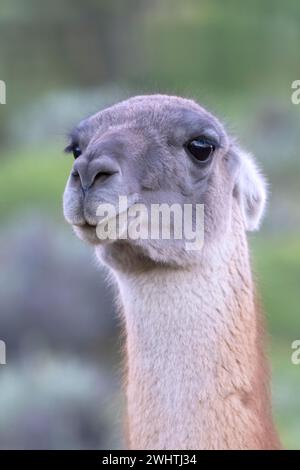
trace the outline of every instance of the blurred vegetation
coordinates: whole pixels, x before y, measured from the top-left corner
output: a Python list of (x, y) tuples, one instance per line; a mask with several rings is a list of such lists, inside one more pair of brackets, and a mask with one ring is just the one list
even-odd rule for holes
[[(73, 237), (63, 222), (61, 206), (62, 193), (72, 160), (62, 153), (66, 134), (79, 119), (119, 99), (138, 93), (167, 92), (194, 97), (217, 113), (248, 148), (256, 154), (270, 182), (269, 206), (263, 230), (251, 237), (254, 266), (270, 330), (270, 355), (274, 369), (273, 382), (274, 408), (284, 445), (291, 448), (300, 448), (300, 367), (291, 364), (291, 342), (300, 337), (300, 213), (299, 209), (300, 143), (300, 108), (291, 104), (291, 82), (300, 78), (300, 5), (298, 0), (254, 0), (250, 2), (211, 0), (85, 0), (41, 2), (37, 0), (2, 0), (0, 18), (0, 79), (7, 83), (7, 105), (0, 107), (1, 122), (0, 133), (0, 338), (6, 340), (8, 347), (8, 365), (0, 368), (0, 448), (69, 448), (116, 447), (121, 445), (119, 415), (122, 404), (119, 394), (119, 352), (117, 325), (104, 275), (95, 268), (91, 252)], [(94, 412), (100, 400), (99, 412)]]
[(60, 210), (62, 198), (62, 191), (70, 170), (71, 161), (66, 156), (62, 155), (62, 151), (58, 147), (55, 151), (47, 149), (19, 149), (15, 151), (10, 150), (6, 155), (0, 175), (1, 196), (0, 207), (0, 218), (11, 217), (14, 212), (23, 211), (33, 206), (37, 209), (51, 211), (53, 215), (61, 219), (62, 215)]

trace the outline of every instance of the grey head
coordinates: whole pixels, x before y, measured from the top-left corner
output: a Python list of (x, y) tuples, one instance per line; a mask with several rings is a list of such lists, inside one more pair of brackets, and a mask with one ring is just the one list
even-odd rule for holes
[(194, 101), (178, 97), (162, 95), (148, 95), (134, 97), (101, 111), (80, 123), (71, 134), (67, 149), (75, 158), (65, 190), (63, 201), (65, 219), (72, 225), (78, 237), (95, 246), (100, 257), (109, 264), (127, 264), (135, 257), (145, 262), (181, 264), (195, 255), (185, 253), (182, 243), (173, 243), (162, 240), (115, 240), (106, 244), (97, 237), (96, 228), (98, 222), (97, 209), (99, 204), (108, 203), (116, 206), (120, 196), (127, 196), (128, 200), (149, 207), (153, 204), (204, 204), (205, 220), (205, 243), (218, 243), (232, 231), (233, 218), (238, 218), (244, 230), (254, 230), (258, 228), (264, 208), (266, 196), (264, 180), (258, 171), (252, 157), (245, 153), (227, 133), (218, 119)]

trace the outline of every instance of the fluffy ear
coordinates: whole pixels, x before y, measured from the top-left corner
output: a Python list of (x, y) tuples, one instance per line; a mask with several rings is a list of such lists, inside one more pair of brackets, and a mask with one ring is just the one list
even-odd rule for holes
[(235, 149), (235, 153), (238, 159), (238, 168), (234, 190), (234, 196), (238, 199), (245, 222), (246, 230), (253, 231), (259, 228), (265, 208), (267, 196), (267, 185), (264, 178), (258, 169), (252, 156), (239, 149)]

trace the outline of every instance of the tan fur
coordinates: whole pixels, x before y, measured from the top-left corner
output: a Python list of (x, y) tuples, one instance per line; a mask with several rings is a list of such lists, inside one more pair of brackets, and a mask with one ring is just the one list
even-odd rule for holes
[(260, 314), (256, 309), (244, 230), (237, 220), (222, 250), (209, 247), (200, 266), (189, 270), (173, 269), (155, 269), (151, 272), (117, 275), (122, 301), (125, 307), (125, 320), (127, 335), (127, 393), (130, 448), (137, 449), (278, 449), (280, 445), (272, 423), (268, 385), (269, 377), (262, 349), (262, 328)]

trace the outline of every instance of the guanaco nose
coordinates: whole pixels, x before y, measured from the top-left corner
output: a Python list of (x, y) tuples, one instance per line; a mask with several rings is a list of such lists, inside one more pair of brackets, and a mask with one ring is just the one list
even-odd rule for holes
[(103, 156), (103, 157), (95, 159), (90, 162), (83, 158), (83, 159), (78, 158), (75, 162), (73, 166), (72, 174), (73, 178), (80, 177), (81, 186), (84, 192), (85, 192), (89, 189), (97, 182), (100, 184), (102, 183), (114, 175), (120, 172), (118, 164), (111, 158)]

